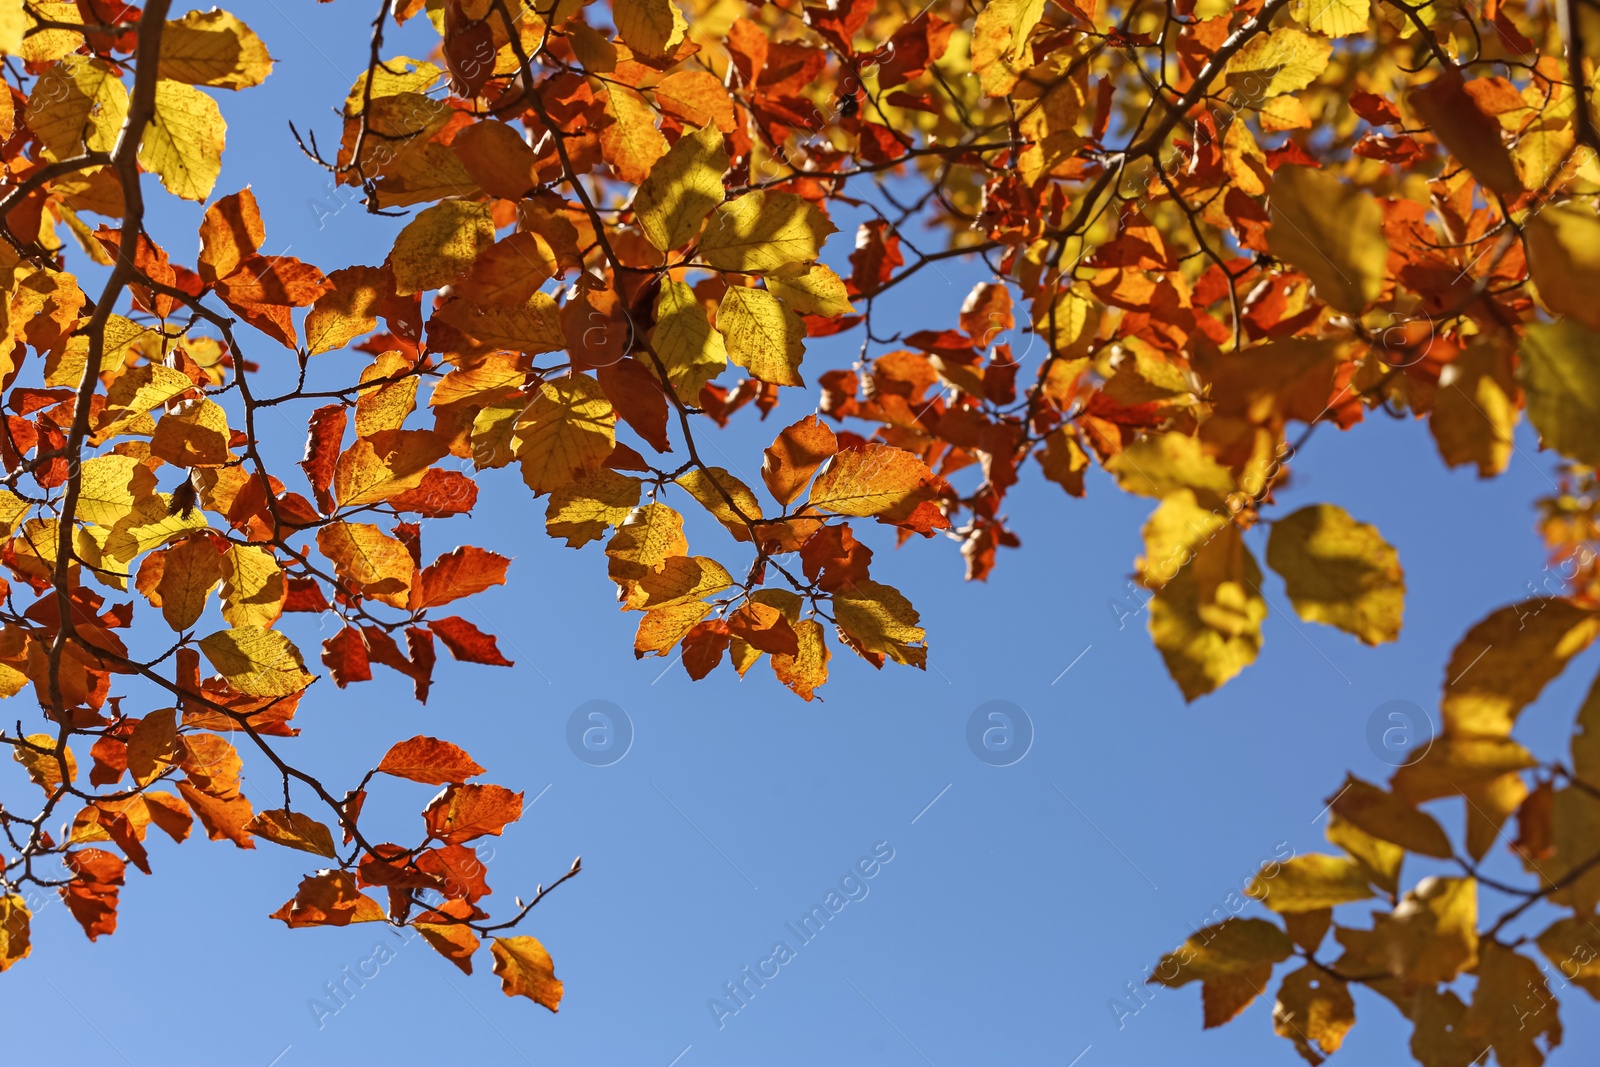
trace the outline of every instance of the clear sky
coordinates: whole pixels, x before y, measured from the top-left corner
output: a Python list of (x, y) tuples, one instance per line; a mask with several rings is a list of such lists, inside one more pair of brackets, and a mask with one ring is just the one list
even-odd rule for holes
[[(1004, 552), (989, 582), (965, 584), (955, 542), (918, 539), (898, 552), (874, 532), (874, 574), (910, 595), (930, 634), (929, 670), (873, 669), (837, 646), (822, 700), (806, 705), (777, 684), (763, 663), (741, 682), (725, 668), (698, 684), (666, 660), (633, 660), (634, 617), (617, 612), (598, 544), (574, 553), (543, 535), (543, 512), (512, 469), (485, 473), (477, 513), (425, 530), (429, 557), (465, 541), (516, 556), (509, 586), (473, 598), (514, 670), (440, 662), (431, 702), (421, 708), (395, 673), (342, 692), (319, 680), (300, 705), (304, 738), (283, 747), (339, 792), (397, 740), (422, 732), (455, 740), (530, 802), (524, 819), (484, 851), (497, 910), (559, 876), (580, 853), (585, 871), (538, 906), (523, 928), (546, 944), (567, 990), (559, 1015), (502, 995), (484, 950), (470, 979), (418, 942), (402, 942), (380, 925), (292, 931), (267, 918), (315, 863), (282, 847), (151, 841), (152, 878), (129, 869), (118, 933), (91, 945), (58, 902), (35, 916), (33, 956), (0, 980), (7, 1060), (302, 1067), (356, 1063), (703, 1065), (1300, 1063), (1290, 1043), (1271, 1034), (1269, 996), (1222, 1030), (1202, 1033), (1198, 990), (1144, 987), (1145, 969), (1182, 941), (1269, 857), (1323, 849), (1321, 811), (1347, 771), (1382, 781), (1390, 769), (1368, 742), (1368, 720), (1393, 699), (1434, 708), (1449, 650), (1471, 623), (1540, 579), (1544, 559), (1529, 509), (1553, 466), (1524, 428), (1510, 471), (1490, 484), (1444, 468), (1423, 425), (1377, 415), (1349, 435), (1321, 428), (1296, 465), (1282, 508), (1335, 500), (1398, 547), (1410, 591), (1401, 641), (1377, 650), (1292, 616), (1272, 574), (1262, 659), (1217, 694), (1185, 707), (1136, 615), (1128, 579), (1151, 501), (1125, 496), (1098, 473), (1075, 501), (1030, 469), (1007, 503), (1024, 549)], [(293, 147), (286, 119), (337, 142), (336, 108), (362, 67), (372, 3), (260, 0), (234, 7), (266, 40), (280, 64), (262, 88), (220, 96), (230, 126), (218, 196), (253, 182), (267, 223), (267, 246), (324, 267), (380, 262), (404, 220), (369, 217), (355, 204), (334, 215), (326, 177)], [(946, 328), (978, 273), (955, 261), (879, 305), (889, 329)], [(1357, 990), (1357, 1022), (1340, 1059), (1374, 1067), (1408, 1062), (1406, 1024), (1385, 1000)], [(1522, 738), (1542, 755), (1557, 751), (1598, 660), (1591, 651), (1522, 718)], [(985, 764), (968, 745), (969, 719), (989, 701), (1011, 701), (1031, 721), (1032, 747), (1010, 767)], [(591, 700), (615, 704), (632, 724), (632, 748), (609, 767), (582, 762), (567, 743), (569, 718)], [(792, 391), (765, 425), (747, 408), (712, 442), (753, 485), (761, 445), (809, 410), (810, 396)], [(1595, 1063), (1600, 1021), (1580, 993), (1565, 993), (1561, 1064)], [(177, 258), (191, 258), (201, 208), (153, 194), (152, 230)], [(397, 781), (369, 806), (370, 818), (412, 819), (434, 790)], [(760, 970), (781, 940), (793, 954), (735, 1012), (724, 985)], [(806, 374), (850, 363), (858, 336), (812, 341)], [(299, 457), (307, 412), (263, 431), (282, 464)], [(807, 942), (790, 929), (833, 891), (849, 901)], [(257, 337), (249, 353), (270, 377), (291, 371), (288, 353)], [(364, 356), (316, 356), (319, 371), (349, 381)], [(248, 760), (247, 794), (276, 795), (276, 778)], [(364, 970), (368, 977), (340, 1004), (324, 988)], [(320, 639), (299, 618), (287, 629), (311, 657)], [(391, 31), (391, 54), (430, 34)], [(851, 247), (847, 229), (825, 254), (839, 264)], [(1499, 844), (1490, 870), (1513, 870)]]

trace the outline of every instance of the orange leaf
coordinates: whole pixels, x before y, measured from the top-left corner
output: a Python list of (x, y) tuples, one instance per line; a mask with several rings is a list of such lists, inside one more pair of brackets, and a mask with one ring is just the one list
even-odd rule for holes
[(494, 938), (491, 949), (495, 961), (494, 973), (501, 977), (503, 991), (509, 996), (523, 995), (554, 1012), (558, 1011), (563, 992), (562, 982), (554, 976), (553, 961), (539, 940), (529, 936)]
[(201, 251), (197, 264), (200, 276), (208, 284), (213, 284), (233, 273), (241, 262), (255, 254), (264, 240), (264, 227), (255, 197), (250, 189), (246, 188), (237, 193), (221, 198), (207, 208), (200, 227)]
[(820, 465), (839, 450), (838, 440), (833, 432), (814, 415), (810, 415), (781, 431), (771, 446), (764, 450), (765, 457), (761, 471), (763, 479), (775, 499), (786, 507), (803, 492), (807, 483)]
[(498, 785), (453, 785), (447, 787), (422, 813), (430, 836), (447, 844), (459, 844), (487, 834), (500, 835), (507, 824), (518, 820), (522, 815), (523, 793), (514, 793)]
[(354, 875), (346, 871), (325, 870), (301, 880), (296, 896), (288, 901), (268, 917), (282, 920), (291, 928), (310, 926), (344, 926), (358, 922), (384, 921), (385, 917), (382, 907), (375, 901), (358, 890)]
[(441, 556), (421, 572), (420, 580), (421, 594), (419, 603), (413, 605), (419, 610), (440, 605), (505, 583), (506, 572), (511, 560), (505, 557), (468, 544)]
[(468, 778), (484, 773), (484, 769), (463, 750), (450, 742), (420, 735), (392, 746), (379, 763), (377, 770), (390, 775), (430, 785), (441, 785), (464, 782)]
[(429, 621), (429, 628), (444, 644), (454, 658), (461, 661), (509, 667), (515, 663), (507, 659), (500, 653), (495, 636), (483, 633), (471, 623), (459, 617), (452, 616)]

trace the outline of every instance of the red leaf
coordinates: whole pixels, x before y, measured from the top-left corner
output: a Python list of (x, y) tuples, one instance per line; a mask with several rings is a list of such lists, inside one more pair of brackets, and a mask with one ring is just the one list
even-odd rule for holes
[(515, 663), (507, 659), (498, 650), (496, 636), (482, 633), (470, 622), (459, 617), (452, 616), (429, 621), (429, 627), (456, 660), (509, 667)]

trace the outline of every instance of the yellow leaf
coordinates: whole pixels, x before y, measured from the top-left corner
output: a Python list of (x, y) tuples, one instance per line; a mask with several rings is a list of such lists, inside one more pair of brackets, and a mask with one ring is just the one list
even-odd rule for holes
[(664, 657), (683, 637), (689, 630), (713, 611), (712, 605), (698, 600), (690, 600), (648, 611), (639, 622), (634, 645), (636, 658), (641, 658), (650, 653)]
[(666, 560), (661, 570), (644, 574), (624, 604), (625, 609), (648, 610), (670, 607), (690, 601), (697, 601), (729, 588), (735, 583), (722, 564), (708, 557), (675, 556)]
[(341, 505), (348, 506), (377, 503), (416, 487), (420, 484), (431, 464), (446, 455), (446, 445), (439, 436), (431, 431), (390, 430), (378, 432), (358, 439), (340, 455), (335, 465), (333, 490)]
[(681, 476), (676, 482), (685, 489), (741, 542), (750, 540), (751, 534), (746, 520), (759, 521), (762, 517), (762, 508), (754, 493), (739, 479), (722, 468), (711, 467), (704, 470), (695, 467)]
[(14, 531), (22, 519), (32, 510), (33, 504), (9, 490), (0, 489), (0, 535), (8, 535)]
[(1477, 884), (1473, 878), (1428, 877), (1419, 882), (1389, 915), (1376, 917), (1374, 928), (1386, 946), (1390, 970), (1411, 984), (1430, 985), (1450, 982), (1477, 963), (1479, 944), (1477, 930)]
[(155, 488), (155, 475), (135, 457), (120, 455), (103, 455), (83, 462), (77, 512), (79, 518), (104, 526), (112, 526), (131, 514), (136, 503), (152, 498)]
[(1538, 936), (1537, 943), (1549, 961), (1559, 968), (1566, 978), (1600, 1000), (1600, 951), (1596, 948), (1592, 919), (1570, 917), (1558, 920)]
[(1189, 702), (1218, 688), (1257, 658), (1261, 644), (1261, 626), (1269, 609), (1259, 590), (1261, 571), (1237, 527), (1214, 512), (1198, 507), (1191, 492), (1181, 491), (1165, 499), (1145, 526), (1146, 556), (1140, 563), (1141, 581), (1157, 591), (1149, 602), (1149, 629), (1171, 675)]
[[(29, 20), (24, 9), (24, 0), (0, 0), (0, 53), (16, 55), (22, 52), (25, 32), (29, 26)], [(25, 935), (22, 943), (27, 944)]]
[(723, 176), (729, 165), (722, 134), (714, 124), (698, 130), (690, 129), (653, 166), (648, 177), (639, 187), (632, 204), (638, 226), (655, 247), (664, 252), (680, 247), (697, 233), (704, 218), (724, 200)]
[(494, 973), (501, 977), (503, 991), (509, 996), (520, 995), (525, 996), (554, 1012), (558, 1010), (563, 991), (562, 983), (555, 977), (551, 957), (539, 941), (529, 936), (493, 938), (491, 948), (494, 959)]
[(1235, 480), (1231, 471), (1205, 452), (1201, 440), (1187, 434), (1171, 432), (1148, 434), (1124, 448), (1105, 462), (1106, 469), (1116, 477), (1120, 486), (1128, 493), (1166, 499), (1184, 490), (1190, 490), (1194, 499), (1208, 505), (1220, 505), (1223, 499), (1235, 489)]
[(1461, 794), (1462, 790), (1483, 787), (1501, 777), (1536, 766), (1538, 762), (1527, 749), (1506, 737), (1477, 736), (1457, 730), (1435, 739), (1422, 755), (1399, 768), (1391, 779), (1391, 787), (1396, 795), (1412, 803)]
[(1292, 954), (1293, 944), (1287, 935), (1272, 922), (1260, 919), (1227, 918), (1221, 923), (1201, 928), (1177, 950), (1164, 956), (1146, 981), (1172, 988), (1180, 987), (1192, 981), (1218, 978), (1253, 970), (1261, 965), (1282, 962)]
[(1403, 614), (1405, 585), (1397, 553), (1371, 525), (1356, 522), (1346, 511), (1330, 503), (1306, 507), (1273, 522), (1267, 550), (1267, 563), (1284, 578), (1290, 601), (1303, 619), (1335, 626), (1371, 645), (1398, 639)]
[(1538, 863), (1538, 871), (1546, 881), (1565, 883), (1561, 889), (1551, 895), (1551, 900), (1569, 906), (1582, 915), (1590, 913), (1600, 904), (1600, 866), (1591, 866), (1579, 873), (1579, 868), (1600, 853), (1600, 801), (1581, 787), (1571, 786), (1555, 791), (1550, 818), (1555, 855)]
[[(668, 380), (681, 401), (698, 405), (701, 388), (727, 366), (728, 356), (722, 335), (711, 327), (705, 311), (688, 284), (668, 278), (663, 282), (656, 308), (657, 318), (651, 337), (652, 348), (666, 370)], [(646, 364), (654, 370), (656, 365), (652, 361)]]
[(156, 84), (155, 116), (145, 130), (138, 157), (141, 166), (158, 174), (168, 191), (181, 198), (200, 202), (209, 198), (221, 168), (221, 155), (225, 146), (226, 124), (215, 101), (206, 93), (180, 82), (162, 77)]
[(1373, 835), (1335, 812), (1329, 814), (1325, 829), (1325, 836), (1329, 842), (1339, 847), (1366, 867), (1369, 880), (1377, 887), (1393, 895), (1398, 887), (1400, 870), (1406, 853), (1401, 846)]
[(305, 670), (300, 652), (284, 635), (274, 630), (248, 626), (219, 631), (200, 640), (199, 647), (211, 664), (235, 690), (248, 696), (277, 697), (292, 695), (306, 688), (314, 679)]
[(1362, 865), (1351, 859), (1316, 853), (1296, 855), (1278, 865), (1276, 873), (1269, 879), (1264, 871), (1251, 879), (1244, 893), (1276, 912), (1299, 912), (1316, 910), (1373, 896)]
[[(8, 894), (0, 898), (0, 973), (31, 954), (30, 932), (31, 913), (22, 897), (16, 894)], [(9, 47), (5, 38), (0, 35), (0, 49), (10, 53), (16, 49)], [(5, 30), (5, 13), (0, 10), (0, 30)]]
[(719, 270), (753, 273), (773, 271), (793, 263), (816, 260), (825, 239), (837, 229), (815, 205), (796, 194), (756, 190), (722, 205), (713, 213), (701, 241), (700, 259)]
[(257, 546), (231, 544), (220, 557), (222, 584), (220, 594), (223, 600), (222, 616), (230, 625), (268, 627), (279, 618), (287, 591), (283, 571), (270, 551)]
[[(84, 45), (85, 41), (81, 32), (67, 27), (83, 25), (83, 18), (76, 3), (57, 0), (34, 0), (22, 5), (27, 14), (27, 30), (17, 52), (32, 64), (43, 64), (60, 59)], [(47, 21), (56, 25), (47, 29), (35, 20)]]
[(193, 388), (194, 384), (185, 373), (160, 364), (146, 364), (126, 370), (113, 382), (107, 392), (106, 405), (100, 414), (90, 442), (97, 445), (113, 437), (141, 416)]
[(1504, 472), (1514, 449), (1513, 432), (1520, 418), (1510, 352), (1504, 346), (1479, 336), (1454, 360), (1443, 367), (1428, 424), (1442, 458), (1452, 468), (1466, 463), (1476, 464), (1480, 477), (1490, 477)]
[(842, 640), (879, 668), (886, 657), (898, 663), (925, 669), (927, 652), (925, 630), (917, 625), (919, 614), (907, 599), (894, 587), (863, 579), (836, 593), (832, 602)]
[(138, 555), (163, 544), (175, 537), (191, 530), (207, 528), (208, 524), (203, 511), (198, 507), (190, 509), (187, 514), (174, 507), (171, 494), (157, 493), (138, 500), (132, 510), (107, 532), (103, 548), (107, 558), (127, 565)]
[(525, 303), (518, 305), (480, 305), (465, 299), (452, 300), (434, 313), (436, 318), (454, 327), (480, 344), (534, 355), (566, 348), (567, 341), (561, 327), (559, 311), (552, 296), (536, 291)]
[(972, 71), (980, 76), (983, 91), (989, 96), (1003, 96), (1011, 92), (1020, 74), (1032, 65), (1032, 52), (1027, 46), (1030, 33), (1041, 21), (1045, 6), (1044, 0), (990, 0), (979, 13), (972, 29), (970, 62)]
[(814, 619), (803, 619), (791, 624), (797, 639), (798, 651), (797, 655), (775, 654), (771, 655), (771, 665), (778, 680), (808, 702), (812, 700), (816, 689), (827, 682), (828, 664), (831, 656), (826, 644), (824, 626)]
[[(1275, 96), (1305, 88), (1320, 76), (1327, 67), (1332, 50), (1332, 41), (1311, 36), (1292, 28), (1282, 28), (1252, 38), (1232, 56), (1225, 71), (1227, 84), (1248, 99), (1255, 100)], [(1323, 5), (1331, 0), (1308, 0)]]
[(1263, 131), (1270, 133), (1294, 129), (1310, 129), (1313, 125), (1312, 119), (1304, 106), (1296, 96), (1279, 96), (1266, 101), (1261, 108), (1260, 114)]
[(415, 561), (401, 541), (384, 533), (374, 524), (334, 522), (318, 529), (316, 539), (319, 550), (334, 562), (340, 579), (355, 585), (361, 594), (403, 609), (408, 601)]
[(804, 381), (798, 372), (804, 353), (805, 326), (802, 320), (776, 297), (764, 290), (730, 286), (724, 294), (717, 313), (717, 328), (726, 341), (726, 350), (733, 362), (748, 369), (754, 378), (779, 385), (804, 386)]
[(1293, 1041), (1302, 1057), (1314, 1064), (1320, 1063), (1322, 1056), (1330, 1055), (1339, 1049), (1345, 1036), (1355, 1022), (1354, 1002), (1346, 982), (1332, 976), (1319, 967), (1308, 965), (1285, 976), (1280, 986), (1273, 1014), (1274, 1032)]
[(1398, 845), (1408, 851), (1448, 860), (1453, 854), (1450, 843), (1441, 827), (1432, 817), (1392, 794), (1352, 775), (1330, 802), (1331, 810), (1373, 836)]
[(227, 464), (233, 456), (228, 445), (231, 435), (225, 410), (218, 404), (205, 397), (180, 402), (160, 418), (150, 443), (151, 454), (169, 463), (184, 467), (217, 467)]
[(344, 103), (344, 115), (351, 117), (359, 116), (363, 110), (369, 73), (373, 77), (371, 99), (375, 101), (404, 93), (425, 94), (444, 73), (441, 68), (431, 63), (415, 60), (405, 56), (390, 57), (357, 77)]
[(833, 317), (852, 313), (855, 309), (849, 298), (844, 281), (832, 268), (820, 263), (812, 263), (803, 273), (789, 274), (785, 273), (770, 275), (767, 280), (767, 287), (788, 306), (798, 313)]
[(1296, 0), (1291, 9), (1292, 16), (1314, 31), (1329, 37), (1342, 37), (1362, 32), (1367, 28), (1370, 17), (1370, 8), (1368, 0)]
[(684, 17), (672, 0), (614, 0), (613, 17), (619, 35), (628, 47), (638, 53), (652, 57), (665, 56), (675, 51), (683, 40), (687, 25)]
[(397, 294), (403, 295), (440, 288), (466, 275), (478, 254), (494, 243), (495, 229), (488, 204), (450, 198), (422, 211), (398, 234), (390, 258)]
[(57, 159), (68, 159), (87, 151), (110, 152), (128, 113), (128, 94), (117, 72), (105, 61), (73, 55), (65, 58), (41, 75), (34, 88), (25, 117), (28, 125)]
[(1539, 1067), (1546, 1059), (1537, 1042), (1542, 1036), (1550, 1049), (1560, 1044), (1562, 1031), (1557, 1012), (1557, 1003), (1539, 967), (1531, 960), (1492, 940), (1483, 942), (1472, 1001), (1464, 1019), (1466, 1032), (1475, 1039), (1480, 1048), (1487, 1044), (1494, 1049), (1496, 1062), (1503, 1067)]
[(182, 19), (167, 21), (161, 38), (160, 77), (185, 83), (237, 90), (260, 84), (271, 73), (273, 61), (264, 43), (250, 28), (228, 12), (214, 9), (206, 12), (190, 11)]
[(258, 812), (246, 827), (248, 831), (267, 840), (291, 848), (330, 858), (338, 858), (332, 835), (327, 826), (305, 814), (284, 809)]
[(374, 311), (384, 298), (388, 283), (381, 268), (353, 266), (331, 272), (327, 277), (335, 287), (318, 298), (305, 319), (306, 348), (313, 355), (344, 347), (351, 340), (374, 329), (378, 323)]
[(166, 708), (150, 712), (138, 722), (127, 742), (128, 771), (138, 786), (146, 786), (180, 762), (182, 752), (177, 732), (176, 709)]
[(666, 505), (652, 502), (632, 510), (615, 532), (606, 547), (610, 577), (619, 583), (629, 587), (647, 574), (660, 571), (668, 558), (687, 555), (688, 544), (682, 533), (683, 521), (681, 514)]
[(381, 354), (361, 372), (359, 381), (366, 387), (358, 391), (354, 423), (357, 436), (367, 436), (376, 432), (399, 429), (415, 408), (415, 398), (419, 382), (417, 375), (407, 374), (412, 368), (412, 361), (396, 349)]
[[(1530, 420), (1546, 444), (1582, 464), (1600, 465), (1600, 333), (1577, 320), (1529, 325), (1521, 347), (1520, 379)], [(1562, 277), (1582, 284), (1580, 274), (1563, 269)], [(1581, 298), (1588, 309), (1596, 306), (1591, 289)], [(1577, 315), (1570, 307), (1566, 313)], [(1600, 227), (1595, 236), (1600, 240)]]
[(858, 448), (845, 449), (830, 457), (812, 485), (809, 505), (821, 511), (850, 516), (878, 516), (892, 521), (904, 519), (924, 501), (932, 498), (937, 478), (920, 458), (899, 448), (868, 441)]
[(55, 751), (58, 738), (48, 733), (35, 733), (24, 738), (28, 745), (17, 745), (13, 747), (13, 758), (25, 768), (30, 779), (48, 794), (53, 793), (63, 782), (61, 765), (63, 758), (66, 765), (66, 783), (74, 782), (76, 778), (77, 764), (70, 747), (63, 747), (62, 759), (58, 759)]
[(576, 373), (568, 377), (542, 383), (533, 399), (516, 423), (516, 454), (521, 464), (524, 481), (536, 496), (560, 488), (597, 470), (615, 446), (615, 410), (598, 383), (591, 377)]
[(1589, 646), (1600, 631), (1600, 617), (1562, 598), (1540, 598), (1500, 608), (1473, 626), (1454, 649), (1448, 666), (1441, 708), (1446, 733), (1506, 736), (1520, 711), (1537, 697), (1547, 683), (1561, 672), (1569, 659)]
[(608, 529), (619, 525), (638, 504), (642, 493), (642, 483), (639, 479), (601, 468), (586, 476), (552, 491), (546, 510), (546, 531), (552, 538), (564, 538), (568, 547), (576, 548), (603, 537)]
[[(1249, 127), (1243, 123), (1234, 122), (1229, 124), (1224, 133), (1222, 149), (1224, 171), (1239, 190), (1251, 196), (1265, 195), (1270, 172), (1266, 158)], [(1320, 3), (1326, 0), (1312, 0)]]
[(1319, 297), (1338, 310), (1357, 314), (1378, 297), (1384, 284), (1387, 244), (1382, 232), (1383, 212), (1376, 199), (1370, 194), (1323, 171), (1296, 165), (1277, 168), (1270, 189), (1271, 226), (1268, 232), (1268, 250), (1309, 276)]

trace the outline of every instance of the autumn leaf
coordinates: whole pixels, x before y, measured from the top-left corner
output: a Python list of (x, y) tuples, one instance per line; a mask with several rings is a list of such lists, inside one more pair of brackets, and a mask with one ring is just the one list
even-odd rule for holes
[[(712, 124), (700, 129), (687, 131), (652, 168), (649, 177), (641, 183), (634, 199), (633, 209), (641, 229), (656, 248), (666, 252), (680, 247), (698, 232), (703, 219), (724, 200), (723, 175), (729, 166), (721, 132)], [(662, 7), (672, 7), (670, 0), (657, 0)]]
[(1309, 276), (1319, 296), (1335, 308), (1357, 314), (1378, 297), (1384, 281), (1387, 246), (1382, 232), (1383, 214), (1374, 197), (1321, 171), (1292, 165), (1274, 172), (1270, 196), (1272, 215), (1269, 244), (1273, 252)]
[(856, 583), (834, 595), (834, 611), (842, 639), (876, 667), (881, 667), (886, 658), (925, 670), (927, 652), (925, 630), (917, 624), (921, 618), (907, 599), (892, 587), (870, 580)]
[(281, 809), (259, 812), (246, 827), (252, 834), (280, 845), (331, 858), (338, 858), (330, 830), (326, 826), (302, 813)]
[(768, 489), (779, 504), (788, 507), (804, 490), (816, 470), (840, 449), (835, 434), (812, 415), (784, 429), (764, 452), (762, 476)]
[(836, 229), (816, 207), (796, 194), (758, 191), (748, 193), (717, 208), (710, 218), (700, 244), (700, 257), (715, 269), (758, 273), (777, 270), (790, 264), (814, 261), (818, 257), (822, 244)]
[(20, 960), (30, 956), (32, 949), (30, 938), (31, 913), (22, 897), (16, 894), (8, 894), (0, 898), (0, 972), (7, 970)]
[(448, 742), (420, 735), (391, 747), (378, 764), (378, 771), (398, 777), (427, 784), (440, 785), (463, 782), (468, 778), (484, 773), (484, 769), (471, 759), (464, 750)]
[(1203, 928), (1187, 941), (1179, 951), (1165, 955), (1152, 973), (1148, 982), (1176, 988), (1195, 980), (1208, 981), (1255, 969), (1263, 964), (1275, 964), (1289, 958), (1293, 946), (1286, 934), (1273, 923), (1259, 919), (1228, 918), (1219, 924)]
[(494, 243), (494, 225), (487, 206), (451, 198), (422, 211), (402, 229), (395, 242), (390, 258), (397, 293), (401, 295), (438, 288), (456, 280), (469, 272), (476, 255)]
[(484, 835), (500, 835), (507, 824), (521, 818), (523, 803), (521, 793), (515, 793), (496, 785), (468, 785), (450, 784), (425, 810), (424, 817), (430, 836), (447, 844), (460, 844)]
[(214, 9), (208, 12), (191, 11), (181, 19), (168, 22), (161, 36), (160, 77), (190, 84), (238, 90), (261, 84), (272, 70), (273, 60), (260, 38), (243, 23), (227, 12)]
[(155, 116), (146, 129), (139, 153), (140, 164), (159, 175), (164, 186), (175, 195), (188, 200), (203, 201), (209, 197), (221, 169), (221, 155), (225, 145), (226, 125), (214, 100), (207, 94), (178, 81), (162, 78), (155, 85)]
[(497, 937), (492, 940), (491, 951), (494, 957), (494, 973), (501, 978), (503, 991), (509, 996), (525, 996), (553, 1012), (558, 1011), (563, 989), (561, 981), (555, 977), (551, 958), (541, 943), (533, 937), (521, 935), (509, 937)]
[(724, 339), (728, 356), (735, 364), (747, 368), (756, 379), (778, 385), (805, 385), (798, 371), (804, 356), (805, 327), (798, 315), (784, 305), (780, 299), (765, 290), (733, 287), (725, 293), (717, 311), (717, 329)]
[(1404, 605), (1404, 579), (1397, 555), (1374, 527), (1354, 521), (1341, 507), (1325, 504), (1303, 508), (1274, 522), (1267, 548), (1267, 564), (1284, 577), (1290, 601), (1304, 620), (1332, 624), (1371, 645), (1398, 639)]
[[(1600, 382), (1596, 374), (1596, 356), (1600, 351), (1600, 333), (1578, 321), (1531, 325), (1523, 341), (1519, 379), (1526, 396), (1528, 415), (1546, 444), (1579, 461), (1591, 464), (1600, 463), (1600, 434), (1596, 430), (1600, 409), (1596, 397)], [(1560, 277), (1572, 276), (1564, 269)]]
[(275, 630), (246, 626), (216, 632), (200, 640), (199, 647), (209, 661), (234, 689), (249, 696), (280, 697), (298, 693), (314, 680), (305, 670), (299, 650), (283, 635)]

